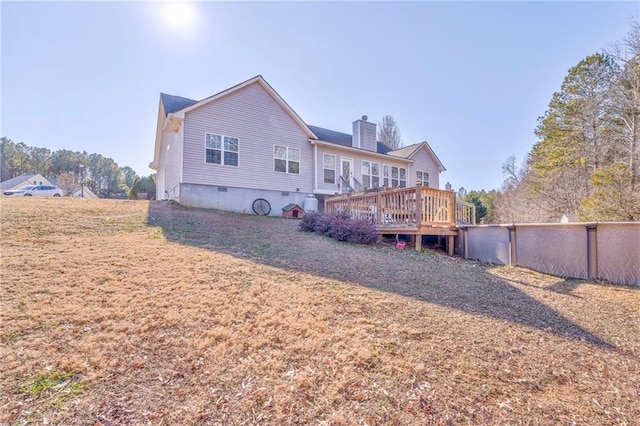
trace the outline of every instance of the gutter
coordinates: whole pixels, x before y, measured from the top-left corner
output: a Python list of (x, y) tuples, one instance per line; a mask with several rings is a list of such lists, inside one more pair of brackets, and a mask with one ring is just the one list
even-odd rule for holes
[(336, 149), (344, 150), (348, 152), (360, 154), (361, 155), (366, 154), (375, 156), (379, 158), (390, 159), (395, 159), (411, 163), (415, 163), (415, 160), (407, 158), (394, 156), (390, 155), (353, 147), (341, 145), (329, 142), (324, 141), (316, 140), (309, 138), (308, 140), (312, 145), (317, 146), (324, 146)]

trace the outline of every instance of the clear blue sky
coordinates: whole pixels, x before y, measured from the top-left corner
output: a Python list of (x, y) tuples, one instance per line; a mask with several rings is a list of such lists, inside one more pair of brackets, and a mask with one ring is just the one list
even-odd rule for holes
[(147, 167), (153, 156), (159, 92), (201, 99), (261, 73), (307, 123), (350, 133), (352, 121), (366, 114), (375, 122), (388, 113), (398, 122), (405, 145), (427, 140), (448, 169), (441, 176), (441, 187), (449, 180), (455, 188), (480, 189), (498, 188), (502, 181), (501, 165), (511, 154), (522, 160), (536, 140), (533, 132), (554, 91), (558, 90), (570, 66), (622, 38), (639, 9), (639, 2), (529, 2), (298, 3), (190, 3), (194, 17), (180, 8), (166, 13), (167, 3), (129, 2), (1, 2), (1, 135), (32, 146), (93, 152), (112, 158), (121, 166), (130, 165), (142, 176), (153, 172)]

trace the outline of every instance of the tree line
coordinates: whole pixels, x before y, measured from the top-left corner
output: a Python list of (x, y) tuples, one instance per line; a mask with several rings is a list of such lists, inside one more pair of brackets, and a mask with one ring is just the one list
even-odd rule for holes
[(588, 56), (570, 68), (558, 92), (552, 95), (547, 111), (539, 119), (535, 134), (538, 139), (521, 165), (511, 156), (503, 165), (504, 183), (499, 191), (467, 191), (461, 188), (457, 195), (466, 201), (476, 203), (477, 210), (485, 214), (478, 217), (485, 223), (534, 222), (558, 222), (564, 213), (582, 221), (640, 221), (640, 24), (635, 22), (624, 39), (605, 50)]
[(64, 149), (53, 151), (49, 149), (29, 146), (23, 142), (15, 143), (7, 137), (1, 137), (0, 142), (0, 182), (25, 174), (33, 174), (38, 173), (46, 177), (55, 178), (62, 189), (68, 192), (83, 185), (102, 198), (135, 196), (137, 192), (145, 192), (152, 196), (155, 195), (155, 175), (140, 178), (130, 166), (121, 167), (112, 159), (95, 153), (89, 154), (85, 151), (81, 152), (75, 152)]

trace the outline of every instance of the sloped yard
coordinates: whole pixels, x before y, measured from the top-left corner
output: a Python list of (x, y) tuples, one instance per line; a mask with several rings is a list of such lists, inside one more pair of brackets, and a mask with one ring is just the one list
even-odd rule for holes
[(551, 277), (516, 268), (483, 265), (430, 252), (397, 251), (388, 246), (356, 246), (297, 231), (297, 221), (183, 208), (166, 202), (60, 199), (5, 199), (1, 199), (0, 388), (0, 424), (215, 424), (593, 424), (635, 424), (640, 417), (640, 290)]

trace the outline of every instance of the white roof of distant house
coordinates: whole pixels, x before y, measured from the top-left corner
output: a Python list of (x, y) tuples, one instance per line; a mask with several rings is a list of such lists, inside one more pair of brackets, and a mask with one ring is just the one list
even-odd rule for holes
[[(30, 184), (51, 184), (50, 181), (39, 174), (24, 174), (19, 176), (6, 180), (0, 183), (0, 189), (12, 189), (18, 186), (26, 185)], [(35, 183), (31, 180), (35, 180)]]

